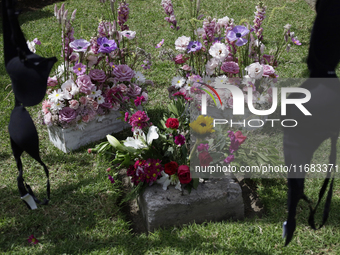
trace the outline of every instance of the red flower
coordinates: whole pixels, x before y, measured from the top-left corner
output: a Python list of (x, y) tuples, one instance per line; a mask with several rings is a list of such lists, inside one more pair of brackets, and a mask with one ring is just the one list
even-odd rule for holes
[(189, 182), (193, 179), (190, 176), (190, 170), (188, 166), (186, 165), (181, 165), (180, 167), (179, 165), (178, 172), (178, 177), (181, 184), (186, 184), (191, 183)]
[(210, 152), (204, 151), (200, 153), (198, 157), (199, 157), (201, 167), (202, 166), (209, 166), (210, 162), (214, 161), (213, 160), (213, 159), (209, 153)]
[(33, 236), (35, 235), (31, 235), (31, 237), (30, 235), (28, 239), (27, 239), (29, 243), (36, 244), (40, 241), (38, 240)]
[(170, 162), (165, 164), (164, 167), (164, 172), (169, 175), (172, 175), (176, 173), (178, 168), (178, 163), (174, 161), (172, 161)]
[(247, 137), (243, 135), (241, 131), (238, 131), (234, 133), (236, 139), (239, 143), (240, 145), (245, 141)]
[(166, 125), (167, 128), (177, 129), (179, 126), (179, 122), (177, 118), (168, 118), (165, 125)]

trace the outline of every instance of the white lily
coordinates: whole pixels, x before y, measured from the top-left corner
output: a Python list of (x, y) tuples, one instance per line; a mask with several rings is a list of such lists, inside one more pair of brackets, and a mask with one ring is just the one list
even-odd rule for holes
[(167, 188), (170, 184), (170, 179), (168, 174), (166, 174), (163, 170), (161, 173), (162, 177), (161, 178), (156, 180), (156, 183), (161, 184), (163, 187), (162, 186), (163, 190), (167, 190)]
[(152, 143), (153, 140), (158, 139), (159, 136), (157, 132), (158, 130), (159, 129), (155, 126), (151, 126), (148, 131), (148, 133), (146, 137), (145, 134), (142, 130), (135, 130), (134, 133), (133, 137), (128, 137), (124, 143), (124, 145), (128, 147), (132, 147), (136, 149), (140, 149), (145, 148)]

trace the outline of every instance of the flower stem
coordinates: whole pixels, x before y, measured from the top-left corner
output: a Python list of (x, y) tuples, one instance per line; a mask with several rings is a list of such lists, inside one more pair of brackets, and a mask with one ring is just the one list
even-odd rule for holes
[(197, 138), (193, 148), (192, 149), (189, 156), (188, 161), (190, 161), (190, 159), (191, 159), (194, 152), (196, 151), (198, 144), (199, 142), (200, 144), (201, 140), (200, 138)]

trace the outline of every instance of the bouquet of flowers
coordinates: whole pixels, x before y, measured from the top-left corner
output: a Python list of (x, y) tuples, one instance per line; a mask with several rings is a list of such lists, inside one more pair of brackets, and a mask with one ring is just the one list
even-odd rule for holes
[[(282, 52), (290, 50), (291, 44), (301, 45), (291, 28), (289, 24), (285, 25), (283, 35), (272, 55), (266, 54), (267, 50), (263, 42), (264, 35), (262, 26), (265, 16), (267, 7), (261, 2), (256, 7), (255, 17), (252, 25), (244, 20), (237, 25), (233, 19), (226, 16), (219, 19), (208, 17), (203, 19), (203, 15), (199, 15), (200, 5), (201, 0), (196, 0), (191, 3), (193, 10), (190, 11), (190, 23), (192, 32), (190, 36), (182, 35), (175, 42), (175, 50), (161, 48), (159, 53), (161, 58), (172, 60), (178, 69), (178, 75), (173, 77), (169, 92), (171, 97), (177, 93), (182, 93), (188, 98), (198, 99), (207, 92), (199, 89), (204, 84), (209, 85), (213, 88), (223, 84), (229, 84), (237, 86), (246, 94), (250, 88), (253, 95), (253, 104), (262, 109), (267, 109), (272, 100), (272, 88), (276, 83), (278, 75), (275, 70)], [(166, 14), (171, 17), (166, 17), (165, 20), (171, 23), (171, 28), (178, 27), (171, 0), (162, 0), (162, 5)], [(217, 89), (223, 104), (217, 106), (223, 108), (233, 108), (233, 95), (227, 89)], [(213, 100), (210, 100), (209, 104), (213, 105)]]
[(48, 98), (42, 103), (42, 117), (44, 124), (50, 126), (54, 125), (66, 128), (71, 127), (83, 130), (87, 123), (95, 119), (100, 121), (111, 111), (123, 110), (132, 105), (139, 106), (148, 101), (148, 94), (144, 86), (153, 82), (146, 80), (143, 74), (135, 69), (140, 65), (145, 69), (149, 69), (151, 64), (151, 55), (135, 45), (136, 31), (130, 31), (126, 22), (129, 15), (129, 4), (121, 2), (117, 10), (115, 1), (110, 1), (110, 5), (114, 18), (113, 22), (102, 20), (98, 24), (97, 34), (88, 41), (84, 39), (75, 39), (72, 24), (75, 19), (76, 9), (69, 18), (63, 3), (59, 11), (55, 4), (55, 15), (60, 25), (62, 33), (62, 63), (58, 68), (55, 76), (48, 78)]

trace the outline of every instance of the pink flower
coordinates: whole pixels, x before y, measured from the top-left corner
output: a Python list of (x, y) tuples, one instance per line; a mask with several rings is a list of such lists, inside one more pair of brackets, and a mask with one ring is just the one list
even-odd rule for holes
[(161, 39), (163, 40), (157, 44), (158, 45), (154, 47), (156, 48), (159, 48), (163, 45), (164, 41), (164, 39)]
[(37, 38), (36, 38), (32, 40), (34, 41), (33, 42), (38, 45), (41, 45), (41, 41)]
[(128, 92), (127, 91), (128, 89), (126, 85), (122, 83), (120, 84), (117, 85), (117, 86), (120, 90), (122, 93)]
[(228, 62), (224, 62), (221, 67), (221, 70), (227, 73), (230, 73), (235, 74), (239, 73), (239, 65), (235, 62), (232, 61)]
[(182, 135), (177, 135), (174, 140), (174, 142), (175, 144), (180, 146), (185, 144), (185, 140), (186, 140), (184, 136)]
[(232, 155), (229, 155), (224, 161), (225, 163), (229, 163), (235, 160), (233, 159), (235, 158), (234, 155), (230, 154)]
[(94, 69), (90, 71), (89, 75), (92, 80), (100, 82), (105, 82), (106, 78), (105, 72), (102, 70), (96, 69)]
[(92, 149), (90, 148), (87, 150), (89, 154), (92, 153)]
[(44, 114), (48, 114), (46, 113), (50, 112), (51, 105), (52, 105), (50, 101), (46, 100), (44, 100), (42, 104), (42, 112), (43, 110)]
[(193, 69), (191, 67), (187, 65), (184, 65), (180, 68), (186, 71), (190, 71)]
[(127, 65), (117, 65), (112, 72), (112, 75), (115, 76), (115, 80), (118, 81), (131, 81), (131, 80), (135, 75), (134, 71)]
[(69, 123), (76, 118), (77, 114), (75, 110), (69, 107), (64, 107), (63, 109), (59, 111), (59, 120), (60, 122), (64, 122)]
[(141, 103), (145, 101), (145, 100), (144, 96), (139, 96), (141, 97), (136, 97), (138, 98), (134, 100), (134, 103), (137, 108), (140, 104), (141, 106)]
[(90, 120), (90, 115), (86, 115), (82, 117), (82, 121), (86, 123), (88, 123)]
[(109, 168), (106, 169), (107, 172), (110, 172), (111, 170), (110, 166)]
[(125, 112), (125, 119), (124, 117), (125, 122), (128, 122), (129, 118), (129, 113), (127, 112)]
[(108, 175), (108, 178), (112, 184), (115, 183), (115, 182), (112, 176), (110, 175)]
[(201, 143), (201, 144), (197, 146), (197, 148), (198, 152), (207, 151), (208, 151), (209, 147), (209, 144), (207, 144)]
[(79, 101), (75, 100), (70, 100), (69, 102), (69, 106), (70, 108), (75, 110), (78, 109), (79, 105)]
[(129, 88), (127, 93), (129, 96), (136, 97), (139, 95), (140, 95), (142, 89), (137, 85), (135, 84), (131, 85), (129, 85)]
[(176, 56), (174, 60), (175, 62), (175, 64), (184, 64), (189, 58), (187, 57), (186, 59), (185, 55), (181, 54), (180, 54)]
[(31, 235), (31, 237), (30, 235), (28, 239), (27, 239), (29, 243), (36, 244), (40, 241), (33, 236), (35, 235)]
[(52, 114), (49, 112), (45, 114), (44, 117), (44, 124), (48, 126), (52, 126)]
[(132, 127), (132, 131), (134, 131), (135, 128), (140, 129), (142, 129), (148, 125), (147, 122), (149, 119), (145, 112), (143, 111), (138, 111), (132, 115), (129, 121), (129, 123)]
[(87, 97), (84, 97), (84, 96), (80, 98), (79, 101), (82, 105), (86, 105), (88, 101)]
[(235, 139), (239, 142), (239, 146), (240, 145), (245, 141), (247, 137), (243, 135), (241, 131), (238, 131), (234, 133), (235, 137)]
[(130, 10), (128, 6), (130, 5), (127, 3), (123, 2), (121, 3), (120, 4), (118, 10), (118, 23), (121, 28), (121, 31), (128, 30), (129, 30), (129, 28), (128, 26), (124, 24), (127, 20), (129, 16), (129, 10)]
[(58, 81), (56, 77), (55, 76), (53, 77), (48, 77), (47, 84), (47, 86), (52, 87), (56, 86), (58, 83)]
[(293, 43), (297, 45), (301, 45), (300, 41), (296, 38), (292, 37), (291, 39)]
[(275, 73), (275, 72), (274, 68), (270, 65), (263, 64), (262, 67), (263, 65), (263, 75), (261, 76), (268, 77), (270, 76), (271, 78)]
[(86, 72), (86, 66), (81, 63), (77, 63), (73, 68), (73, 71), (77, 76), (82, 75)]
[(76, 83), (79, 88), (79, 91), (88, 95), (91, 93), (92, 89), (96, 88), (94, 84), (92, 84), (91, 79), (88, 75), (82, 75), (77, 78)]

